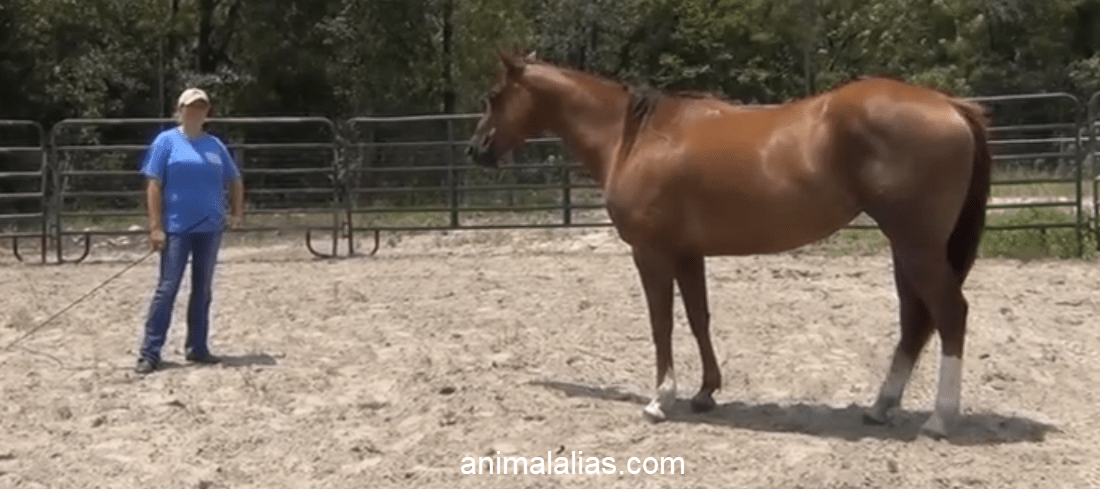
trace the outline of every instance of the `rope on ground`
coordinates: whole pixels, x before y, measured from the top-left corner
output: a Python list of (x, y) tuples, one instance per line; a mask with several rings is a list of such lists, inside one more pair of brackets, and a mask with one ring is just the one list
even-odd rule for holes
[(101, 289), (119, 277), (151, 256), (157, 250), (151, 250), (138, 259), (132, 262), (124, 268), (64, 308), (51, 316), (5, 346), (3, 350), (7, 351), (11, 350), (14, 346), (30, 337), (66, 312), (82, 302)]

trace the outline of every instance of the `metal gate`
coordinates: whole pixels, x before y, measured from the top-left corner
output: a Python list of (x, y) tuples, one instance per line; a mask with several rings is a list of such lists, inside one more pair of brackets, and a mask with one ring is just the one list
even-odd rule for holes
[(415, 231), (419, 230), (589, 227), (611, 225), (603, 211), (601, 191), (592, 180), (575, 172), (580, 166), (567, 157), (559, 140), (555, 138), (530, 139), (523, 152), (515, 156), (515, 161), (495, 170), (474, 165), (465, 155), (467, 143), (480, 114), (460, 114), (405, 117), (353, 118), (347, 122), (348, 138), (345, 155), (350, 211), (355, 231), (374, 232), (376, 249), (379, 231)]
[[(1045, 238), (1048, 230), (1073, 229), (1078, 256), (1083, 252), (1085, 234), (1088, 224), (1084, 206), (1082, 161), (1085, 153), (1082, 131), (1084, 116), (1080, 101), (1070, 94), (1054, 93), (971, 98), (991, 111), (992, 124), (989, 128), (989, 142), (995, 163), (987, 230), (992, 232), (1015, 233), (1027, 230), (1036, 230)], [(1030, 215), (1023, 213), (1019, 210), (1030, 210)], [(1051, 120), (1050, 114), (1058, 114)]]
[[(82, 260), (89, 254), (95, 236), (132, 236), (148, 234), (144, 208), (143, 180), (138, 169), (149, 144), (159, 132), (176, 125), (171, 119), (75, 119), (60, 121), (51, 131), (51, 152), (55, 192), (52, 198), (54, 230), (58, 240), (57, 262), (66, 262), (65, 245), (70, 242), (82, 243), (83, 251), (74, 261)], [(314, 254), (309, 232), (319, 228), (331, 231), (333, 255), (340, 232), (336, 162), (336, 131), (331, 121), (323, 118), (211, 118), (207, 130), (222, 139), (239, 164), (246, 187), (249, 224), (243, 232), (262, 232), (305, 231), (307, 245)]]
[[(347, 238), (347, 254), (354, 254), (355, 232), (372, 232), (377, 251), (380, 231), (589, 227), (610, 225), (599, 189), (566, 154), (559, 139), (533, 139), (514, 160), (498, 170), (474, 166), (464, 154), (479, 114), (374, 118), (352, 118), (340, 132), (325, 118), (211, 118), (208, 130), (222, 139), (234, 154), (245, 178), (249, 217), (244, 232), (304, 231), (308, 250), (319, 256), (337, 256), (340, 239)], [(58, 262), (79, 261), (87, 256), (97, 236), (115, 236), (116, 241), (147, 233), (140, 162), (155, 134), (176, 124), (168, 119), (88, 119), (61, 121), (49, 131), (47, 148), (42, 129), (35, 122), (0, 122), (0, 239), (11, 239), (16, 255), (26, 239), (39, 239), (44, 262), (50, 239), (55, 241)], [(1058, 93), (972, 98), (991, 110), (990, 144), (997, 162), (987, 225), (991, 235), (1032, 234), (1046, 240), (1049, 234), (1082, 252), (1085, 237), (1100, 239), (1100, 228), (1093, 224), (1100, 211), (1100, 180), (1096, 180), (1100, 155), (1100, 92), (1084, 104), (1070, 94)], [(319, 252), (311, 243), (318, 230), (331, 237), (331, 251)], [(65, 249), (82, 246), (83, 251), (68, 259)], [(1083, 201), (1091, 188), (1091, 207)]]
[(24, 239), (37, 239), (42, 262), (46, 261), (48, 242), (47, 215), (47, 171), (44, 133), (41, 125), (32, 121), (0, 120), (0, 239), (11, 239), (12, 251), (18, 260), (24, 260), (19, 246)]

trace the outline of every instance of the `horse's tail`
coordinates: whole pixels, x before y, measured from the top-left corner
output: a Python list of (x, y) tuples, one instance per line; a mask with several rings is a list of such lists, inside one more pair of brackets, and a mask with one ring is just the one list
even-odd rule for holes
[(991, 175), (993, 162), (988, 145), (987, 127), (988, 121), (983, 108), (977, 104), (953, 98), (952, 103), (956, 109), (966, 120), (974, 139), (973, 171), (965, 202), (957, 222), (948, 242), (948, 259), (959, 280), (960, 284), (964, 282), (976, 258), (979, 245), (985, 225), (987, 203), (990, 191)]

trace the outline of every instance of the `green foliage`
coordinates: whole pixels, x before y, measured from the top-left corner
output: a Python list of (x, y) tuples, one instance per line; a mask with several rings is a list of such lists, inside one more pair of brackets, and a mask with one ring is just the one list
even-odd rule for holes
[(807, 41), (800, 17), (801, 11), (791, 1), (737, 0), (642, 0), (640, 4), (641, 16), (625, 50), (628, 58), (624, 63), (626, 73), (636, 79), (661, 87), (706, 90), (749, 102), (770, 102), (796, 96), (803, 92), (804, 72), (802, 68), (803, 48)]
[(476, 111), (496, 65), (495, 50), (531, 49), (543, 57), (637, 83), (714, 92), (746, 101), (776, 102), (823, 89), (852, 76), (871, 73), (891, 74), (966, 95), (1065, 91), (1085, 98), (1100, 87), (1100, 1), (1092, 0), (648, 0), (7, 0), (0, 6), (0, 117), (32, 118), (47, 124), (66, 117), (158, 116), (170, 110), (175, 95), (187, 85), (201, 85), (214, 94), (219, 111), (239, 115), (321, 115), (333, 117)]

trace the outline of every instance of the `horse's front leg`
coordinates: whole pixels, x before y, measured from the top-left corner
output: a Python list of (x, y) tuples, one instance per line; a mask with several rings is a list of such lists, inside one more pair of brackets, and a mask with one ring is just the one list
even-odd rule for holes
[(634, 259), (641, 278), (646, 298), (656, 351), (656, 378), (657, 394), (644, 409), (644, 415), (653, 422), (666, 420), (666, 411), (670, 409), (676, 398), (676, 384), (672, 359), (671, 338), (673, 323), (673, 283), (675, 272), (675, 265), (672, 257), (661, 253), (634, 248)]
[(676, 280), (679, 285), (688, 320), (699, 349), (702, 362), (703, 375), (700, 390), (691, 400), (691, 406), (694, 411), (701, 412), (712, 410), (715, 406), (713, 394), (721, 386), (721, 376), (714, 352), (709, 331), (710, 317), (708, 307), (705, 268), (705, 260), (703, 256), (692, 255), (683, 257), (677, 262)]

